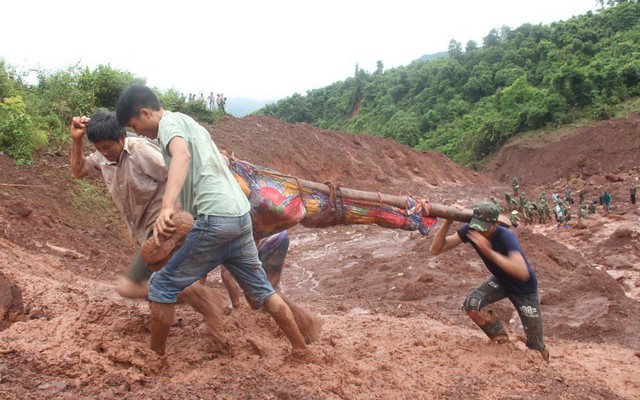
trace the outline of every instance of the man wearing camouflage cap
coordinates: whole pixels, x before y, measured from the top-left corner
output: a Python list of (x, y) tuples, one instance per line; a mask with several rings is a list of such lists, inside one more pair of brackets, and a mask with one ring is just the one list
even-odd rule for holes
[(509, 338), (501, 323), (491, 310), (483, 310), (484, 307), (507, 297), (514, 305), (521, 319), (527, 339), (526, 344), (528, 348), (539, 351), (545, 361), (549, 362), (549, 353), (545, 346), (543, 336), (543, 325), (538, 292), (538, 282), (534, 271), (527, 260), (515, 234), (507, 228), (499, 225), (498, 220), (500, 210), (492, 203), (481, 203), (474, 207), (472, 220), (447, 237), (447, 232), (452, 223), (452, 220), (446, 220), (435, 236), (430, 247), (431, 254), (438, 255), (450, 250), (462, 243), (471, 243), (487, 268), (493, 274), (490, 278), (474, 289), (464, 302), (463, 309), (490, 339), (498, 343), (508, 342)]

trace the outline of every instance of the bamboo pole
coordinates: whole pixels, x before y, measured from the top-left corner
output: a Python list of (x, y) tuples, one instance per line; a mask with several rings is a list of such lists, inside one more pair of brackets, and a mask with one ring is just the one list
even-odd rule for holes
[[(388, 205), (403, 209), (407, 207), (407, 201), (405, 197), (375, 192), (369, 192), (340, 187), (340, 192), (344, 199), (365, 201), (375, 203), (381, 202)], [(430, 207), (429, 212), (429, 216), (463, 222), (470, 222), (474, 211), (467, 209), (462, 210), (454, 207), (432, 203), (429, 203)], [(329, 186), (321, 183), (299, 179), (289, 175), (282, 174), (276, 171), (270, 170), (269, 173), (274, 174), (297, 181), (299, 185), (312, 191), (320, 192), (329, 195), (331, 191)], [(499, 220), (500, 224), (507, 227), (513, 227), (510, 221), (506, 216), (500, 215)], [(239, 162), (249, 164), (255, 171), (260, 171), (260, 168), (243, 161)], [(230, 159), (231, 163), (239, 161), (232, 156)]]
[[(403, 209), (407, 207), (407, 201), (405, 197), (386, 194), (382, 193), (361, 191), (347, 188), (340, 187), (339, 193), (346, 199), (363, 201), (375, 203), (380, 202), (392, 206)], [(474, 211), (467, 209), (462, 210), (454, 207), (434, 203), (430, 203), (429, 216), (463, 222), (470, 222)], [(320, 183), (298, 179), (298, 182), (305, 188), (326, 194), (330, 194), (330, 186)], [(499, 221), (502, 225), (509, 227), (512, 226), (508, 218), (500, 214)]]

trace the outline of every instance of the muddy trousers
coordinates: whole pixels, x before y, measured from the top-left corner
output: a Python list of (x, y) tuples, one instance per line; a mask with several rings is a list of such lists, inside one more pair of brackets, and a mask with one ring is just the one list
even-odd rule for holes
[[(506, 292), (495, 277), (493, 276), (474, 289), (472, 293), (465, 299), (463, 306), (463, 310), (468, 311), (479, 311), (486, 306), (492, 304), (505, 298), (509, 299), (515, 307), (518, 313), (522, 323), (526, 337), (526, 344), (528, 348), (540, 351), (544, 350), (545, 346), (543, 336), (543, 324), (539, 298), (538, 293), (526, 294), (511, 294)], [(479, 327), (492, 339), (502, 334), (506, 333), (500, 321), (490, 312), (494, 320)]]

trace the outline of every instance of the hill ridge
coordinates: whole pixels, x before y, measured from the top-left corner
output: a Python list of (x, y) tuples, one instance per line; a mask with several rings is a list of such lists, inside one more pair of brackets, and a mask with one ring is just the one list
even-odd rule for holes
[(542, 136), (534, 136), (530, 135), (516, 138), (502, 147), (485, 167), (482, 172), (503, 183), (509, 183), (513, 176), (518, 176), (521, 184), (530, 185), (552, 184), (559, 180), (581, 179), (585, 181), (593, 176), (624, 172), (640, 167), (640, 113), (625, 117), (590, 123), (577, 127), (568, 128), (546, 133)]
[(265, 166), (303, 179), (320, 182), (330, 181), (337, 182), (353, 189), (383, 191), (403, 190), (418, 194), (426, 189), (442, 186), (476, 183), (494, 184), (493, 180), (455, 163), (440, 153), (428, 151), (418, 151), (390, 139), (363, 134), (351, 134), (333, 130), (324, 130), (305, 123), (290, 124), (272, 117), (251, 115), (241, 118), (228, 117), (214, 125), (206, 125), (218, 147), (234, 153), (238, 157), (252, 163)]

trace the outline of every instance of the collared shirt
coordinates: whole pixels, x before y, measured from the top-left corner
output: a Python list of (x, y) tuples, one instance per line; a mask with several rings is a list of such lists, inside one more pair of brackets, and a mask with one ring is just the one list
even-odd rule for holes
[(152, 229), (153, 225), (159, 214), (167, 180), (167, 172), (160, 149), (156, 144), (144, 138), (132, 137), (126, 137), (123, 150), (117, 163), (108, 161), (98, 150), (85, 158), (85, 171), (90, 175), (94, 176), (101, 173), (108, 190), (116, 206), (125, 218), (126, 223), (133, 237), (140, 246), (144, 243)]
[(165, 110), (159, 124), (158, 138), (161, 146), (166, 165), (170, 168), (171, 158), (168, 147), (172, 139), (179, 137), (184, 139), (191, 156), (190, 167), (179, 198), (180, 203), (183, 209), (189, 212), (195, 217), (199, 215), (235, 217), (243, 215), (250, 211), (250, 205), (246, 196), (233, 176), (208, 131), (189, 116), (179, 113)]

